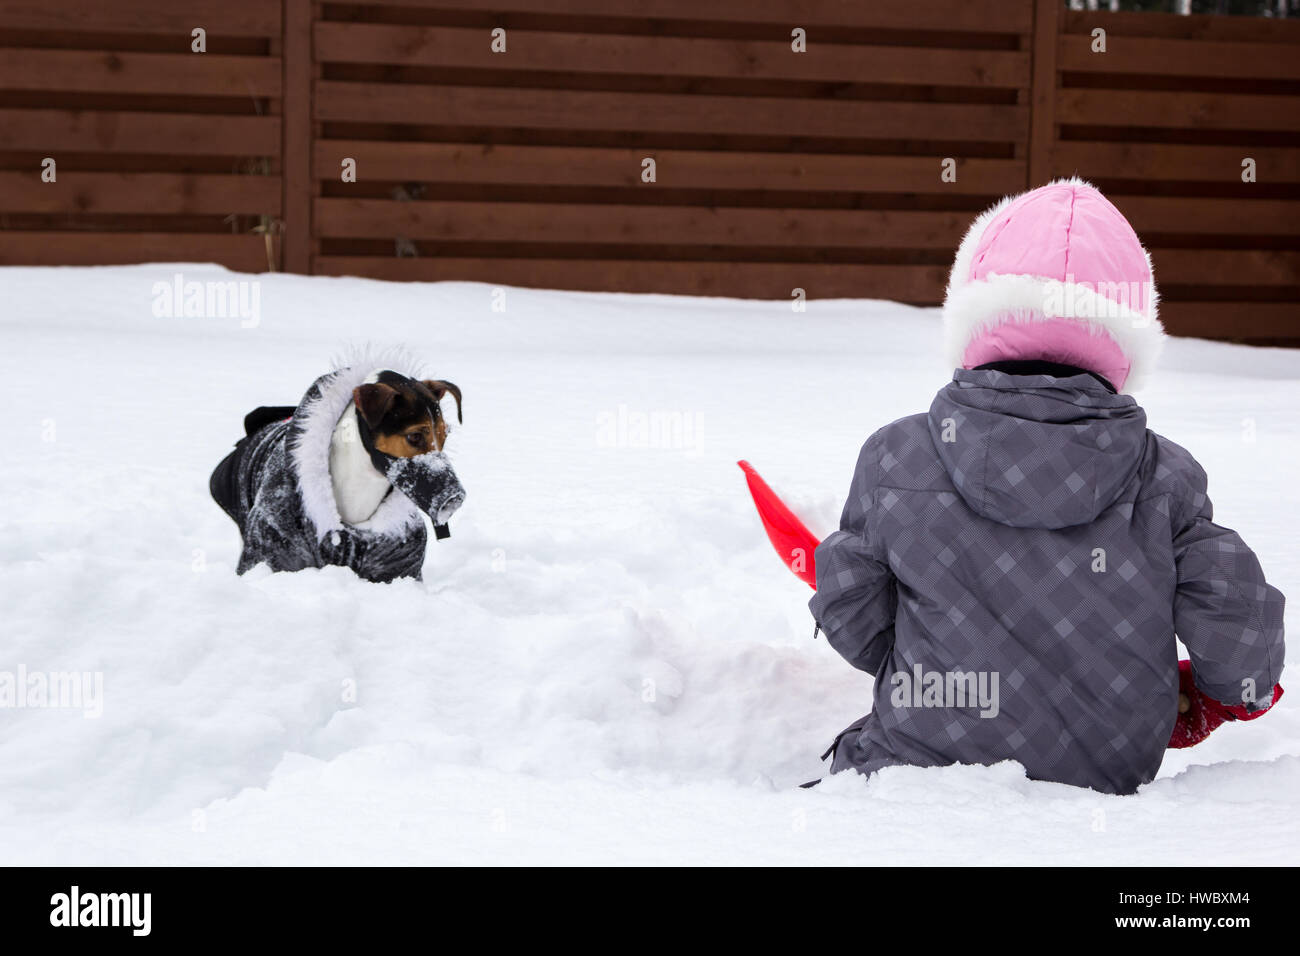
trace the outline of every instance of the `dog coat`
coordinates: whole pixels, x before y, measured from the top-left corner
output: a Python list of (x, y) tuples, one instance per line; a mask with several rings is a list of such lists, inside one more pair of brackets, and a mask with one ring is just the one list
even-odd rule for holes
[[(396, 484), (369, 519), (356, 525), (345, 524), (339, 515), (329, 471), (330, 442), (339, 418), (352, 406), (354, 389), (366, 382), (374, 366), (361, 361), (317, 378), (297, 407), (263, 407), (245, 418), (246, 435), (213, 472), (209, 486), (213, 497), (238, 526), (244, 543), (237, 570), (241, 574), (262, 562), (277, 572), (330, 565), (346, 566), (368, 581), (385, 582), (402, 577), (420, 578), (428, 538), (420, 507), (443, 523), (462, 502), (465, 493), (446, 455), (437, 451), (411, 459), (396, 459), (387, 471)], [(406, 488), (418, 497), (419, 507), (398, 488)]]

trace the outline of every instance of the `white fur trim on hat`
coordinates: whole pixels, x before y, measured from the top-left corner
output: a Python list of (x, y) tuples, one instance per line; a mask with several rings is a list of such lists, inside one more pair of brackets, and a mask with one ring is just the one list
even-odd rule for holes
[[(1151, 317), (1146, 316), (1102, 296), (1088, 286), (1024, 275), (992, 275), (981, 281), (965, 284), (949, 294), (943, 310), (945, 353), (950, 368), (961, 367), (967, 346), (981, 333), (998, 324), (1001, 318), (1012, 315), (1017, 322), (1043, 321), (1066, 318), (1086, 327), (1093, 335), (1107, 335), (1114, 340), (1130, 363), (1130, 372), (1120, 391), (1126, 393), (1142, 388), (1163, 347), (1165, 336), (1155, 313), (1155, 301), (1151, 301)], [(1072, 315), (1048, 314), (1043, 305), (1054, 297), (1073, 304)]]

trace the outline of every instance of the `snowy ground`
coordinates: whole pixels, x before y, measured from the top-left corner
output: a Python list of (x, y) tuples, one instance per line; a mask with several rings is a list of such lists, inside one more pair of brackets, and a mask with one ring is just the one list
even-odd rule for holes
[[(0, 709), (0, 863), (1038, 863), (1215, 864), (1300, 863), (1300, 696), (1254, 724), (1226, 727), (1198, 749), (1170, 754), (1158, 780), (1131, 798), (1027, 781), (1017, 766), (887, 770), (869, 781), (847, 773), (807, 792), (794, 786), (822, 773), (817, 754), (870, 704), (870, 682), (812, 637), (806, 589), (783, 568), (764, 539), (734, 460), (747, 456), (821, 533), (833, 527), (861, 440), (880, 424), (927, 407), (949, 372), (937, 361), (938, 312), (867, 301), (813, 301), (802, 315), (782, 303), (506, 290), (500, 313), (491, 286), (260, 277), (260, 321), (153, 315), (155, 281), (243, 278), (207, 266), (0, 270), (0, 370), (8, 406), (0, 424), (0, 671), (103, 673), (102, 717), (71, 709)], [(238, 533), (207, 495), (208, 473), (240, 434), (242, 415), (257, 404), (292, 404), (345, 344), (404, 342), (465, 391), (465, 421), (449, 445), (469, 494), (449, 541), (431, 544), (424, 583), (366, 584), (340, 569), (235, 577)], [(1153, 426), (1194, 451), (1209, 471), (1218, 517), (1252, 542), (1273, 582), (1299, 601), (1300, 353), (1174, 340), (1153, 389), (1141, 395)], [(646, 435), (650, 415), (677, 426), (670, 434)]]

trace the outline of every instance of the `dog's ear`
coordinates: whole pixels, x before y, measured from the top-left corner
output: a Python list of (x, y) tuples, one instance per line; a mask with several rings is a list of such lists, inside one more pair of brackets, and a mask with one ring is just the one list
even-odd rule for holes
[(421, 383), (431, 391), (436, 400), (440, 402), (444, 395), (451, 393), (456, 401), (458, 422), (463, 423), (462, 410), (462, 394), (458, 386), (451, 382), (440, 380), (425, 380)]
[(367, 425), (373, 429), (377, 427), (391, 408), (398, 395), (396, 390), (383, 383), (363, 384), (353, 390), (354, 403)]

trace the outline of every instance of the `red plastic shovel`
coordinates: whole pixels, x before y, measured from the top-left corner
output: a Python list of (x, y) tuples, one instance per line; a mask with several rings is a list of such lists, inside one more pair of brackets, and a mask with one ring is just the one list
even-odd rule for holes
[(742, 460), (737, 463), (745, 474), (749, 489), (768, 537), (781, 559), (794, 574), (815, 590), (816, 582), (814, 551), (820, 542), (795, 514), (791, 511), (747, 461)]

